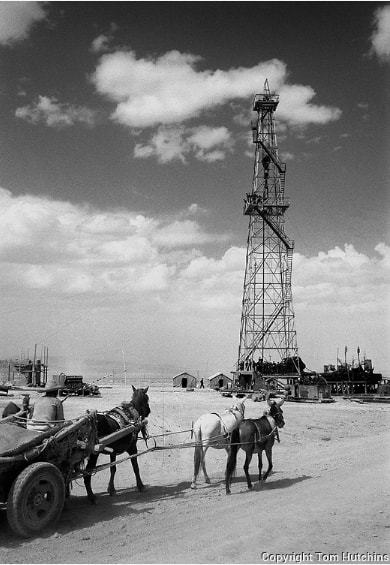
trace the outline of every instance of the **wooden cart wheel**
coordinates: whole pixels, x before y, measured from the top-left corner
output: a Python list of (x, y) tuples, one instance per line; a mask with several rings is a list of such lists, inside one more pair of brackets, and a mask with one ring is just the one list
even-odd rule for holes
[(65, 497), (65, 486), (63, 476), (55, 465), (44, 462), (37, 462), (30, 465), (21, 472), (12, 484), (7, 501), (7, 516), (10, 526), (15, 533), (23, 537), (29, 537), (40, 532), (49, 525), (53, 525), (59, 517), (63, 508)]

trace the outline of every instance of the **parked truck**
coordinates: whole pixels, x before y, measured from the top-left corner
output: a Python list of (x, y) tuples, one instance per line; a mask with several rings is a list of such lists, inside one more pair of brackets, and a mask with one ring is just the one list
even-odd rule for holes
[(64, 382), (64, 387), (61, 392), (62, 395), (78, 395), (82, 396), (91, 395), (99, 395), (99, 387), (96, 385), (83, 382), (83, 377), (79, 375), (66, 375)]

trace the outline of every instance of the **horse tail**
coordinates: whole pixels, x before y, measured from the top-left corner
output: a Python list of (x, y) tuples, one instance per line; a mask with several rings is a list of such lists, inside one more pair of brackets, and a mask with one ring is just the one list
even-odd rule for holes
[(201, 461), (203, 453), (202, 444), (202, 434), (200, 426), (195, 433), (195, 439), (194, 460), (194, 475), (196, 478), (199, 472)]
[(234, 429), (232, 433), (230, 443), (231, 441), (231, 452), (234, 456), (235, 461), (236, 463), (237, 453), (239, 449), (240, 439), (239, 427), (238, 429), (238, 427)]

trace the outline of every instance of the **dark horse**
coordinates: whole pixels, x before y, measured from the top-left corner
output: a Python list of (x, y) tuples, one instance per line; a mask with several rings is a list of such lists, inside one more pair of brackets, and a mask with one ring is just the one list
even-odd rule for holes
[[(137, 389), (133, 386), (133, 394), (131, 402), (123, 402), (121, 407), (117, 407), (107, 412), (97, 414), (97, 434), (99, 439), (109, 435), (132, 423), (138, 423), (146, 418), (150, 414), (149, 401), (147, 393), (149, 387), (145, 388)], [(138, 432), (135, 431), (112, 443), (107, 446), (113, 450), (110, 454), (111, 463), (116, 462), (116, 456), (126, 452), (131, 456), (137, 454), (137, 446)], [(84, 481), (88, 497), (91, 503), (96, 504), (96, 498), (91, 487), (91, 474), (96, 466), (97, 461), (99, 454), (92, 454), (89, 458), (86, 468), (87, 473), (84, 477)], [(137, 459), (137, 457), (133, 457), (131, 461), (136, 478), (137, 487), (139, 491), (143, 490), (144, 486), (141, 480)], [(114, 479), (116, 471), (116, 465), (110, 466), (110, 480), (108, 486), (108, 494), (115, 495)], [(146, 433), (144, 425), (141, 432), (146, 440)]]
[[(230, 494), (231, 479), (236, 467), (237, 459), (237, 453), (240, 448), (244, 450), (246, 454), (244, 469), (247, 481), (248, 489), (252, 489), (252, 485), (249, 473), (249, 467), (253, 453), (258, 452), (259, 481), (265, 481), (269, 475), (272, 469), (272, 449), (277, 432), (277, 428), (282, 428), (285, 424), (281, 407), (285, 399), (270, 399), (268, 396), (267, 401), (270, 408), (268, 412), (258, 419), (245, 419), (240, 424), (232, 433), (230, 450), (227, 462), (225, 476), (226, 494)], [(268, 464), (268, 470), (261, 476), (262, 466), (262, 455), (263, 449), (266, 453)]]

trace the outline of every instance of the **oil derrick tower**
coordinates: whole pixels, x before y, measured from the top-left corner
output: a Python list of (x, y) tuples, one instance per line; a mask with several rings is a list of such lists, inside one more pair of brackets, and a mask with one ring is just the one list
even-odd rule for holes
[(254, 171), (252, 189), (246, 196), (244, 207), (244, 215), (249, 216), (246, 262), (243, 291), (240, 338), (237, 367), (238, 373), (256, 371), (261, 374), (299, 374), (300, 372), (292, 299), (291, 282), (294, 243), (287, 235), (284, 228), (285, 214), (290, 204), (285, 195), (286, 165), (280, 161), (275, 130), (274, 113), (278, 107), (279, 96), (270, 92), (267, 80), (264, 86), (264, 92), (255, 96), (252, 109), (257, 113), (257, 119), (252, 121), (253, 141), (255, 145)]

